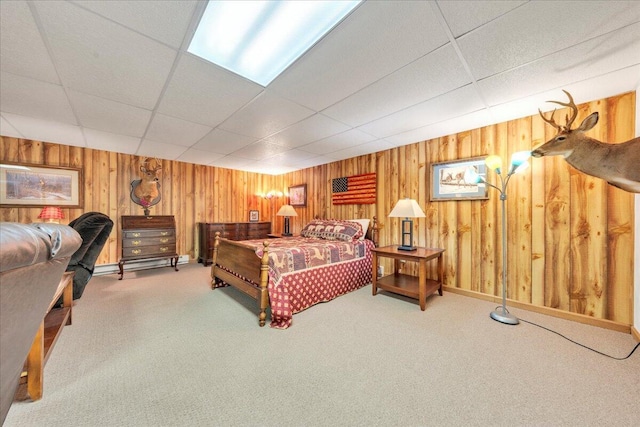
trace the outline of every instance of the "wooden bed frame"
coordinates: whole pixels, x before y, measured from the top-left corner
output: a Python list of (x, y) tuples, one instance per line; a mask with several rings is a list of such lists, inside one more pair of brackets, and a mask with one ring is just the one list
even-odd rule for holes
[[(268, 287), (269, 240), (263, 241), (263, 256), (260, 258), (256, 256), (255, 246), (245, 244), (241, 241), (234, 241), (226, 239), (220, 237), (220, 232), (216, 232), (213, 249), (211, 273), (211, 288), (215, 289), (222, 282), (237, 288), (257, 301), (259, 305), (259, 326), (264, 326), (266, 322), (266, 311), (270, 304), (269, 300)], [(378, 234), (377, 221), (375, 215), (365, 237), (372, 240), (377, 247)]]

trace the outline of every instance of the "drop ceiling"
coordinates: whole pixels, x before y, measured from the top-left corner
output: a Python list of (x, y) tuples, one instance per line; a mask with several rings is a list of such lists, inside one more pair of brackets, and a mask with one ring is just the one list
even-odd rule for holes
[(187, 47), (207, 2), (191, 1), (22, 1), (0, 1), (0, 135), (269, 174), (279, 174), (370, 153), (533, 114), (554, 108), (546, 99), (563, 99), (562, 89), (570, 90), (578, 104), (640, 88), (640, 1), (366, 1), (266, 88), (187, 53)]

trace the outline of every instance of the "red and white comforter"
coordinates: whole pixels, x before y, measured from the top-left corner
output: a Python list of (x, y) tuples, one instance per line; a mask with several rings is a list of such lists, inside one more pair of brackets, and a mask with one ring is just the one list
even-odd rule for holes
[[(371, 249), (375, 246), (371, 240), (358, 240), (351, 242), (314, 238), (300, 237), (298, 238), (274, 239), (269, 241), (269, 280), (268, 289), (272, 316), (271, 327), (283, 329), (289, 327), (292, 322), (292, 315), (320, 302), (326, 302), (371, 283), (372, 277), (372, 258)], [(257, 256), (262, 257), (264, 240), (250, 240), (244, 242), (255, 246)]]

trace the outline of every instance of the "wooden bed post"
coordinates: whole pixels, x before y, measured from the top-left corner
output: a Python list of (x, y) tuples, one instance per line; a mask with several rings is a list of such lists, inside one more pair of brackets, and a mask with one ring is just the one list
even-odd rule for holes
[(263, 255), (261, 259), (260, 274), (260, 303), (259, 324), (261, 327), (265, 325), (266, 319), (266, 310), (269, 306), (268, 282), (269, 282), (268, 270), (269, 262), (269, 242), (265, 241), (263, 244)]
[(371, 227), (371, 239), (373, 242), (375, 247), (378, 247), (379, 244), (378, 239), (379, 235), (379, 231), (377, 221), (377, 216), (373, 216)]
[(218, 249), (219, 245), (220, 233), (221, 232), (217, 231), (215, 233), (215, 238), (212, 253), (211, 279), (211, 289), (215, 289), (216, 278), (215, 275), (215, 270), (217, 261)]

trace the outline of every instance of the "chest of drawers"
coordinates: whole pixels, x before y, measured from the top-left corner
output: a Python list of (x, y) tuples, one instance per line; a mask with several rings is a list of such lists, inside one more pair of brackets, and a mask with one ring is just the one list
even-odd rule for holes
[(176, 250), (176, 229), (174, 216), (159, 216), (121, 216), (122, 228), (122, 255), (119, 264), (120, 281), (123, 277), (124, 264), (128, 261), (155, 258), (170, 258), (172, 267), (178, 272), (177, 264), (179, 257)]
[(212, 253), (216, 231), (219, 231), (222, 238), (234, 240), (266, 239), (271, 232), (271, 222), (227, 222), (225, 223), (198, 223), (199, 251), (198, 262), (203, 263), (204, 267), (212, 264)]

